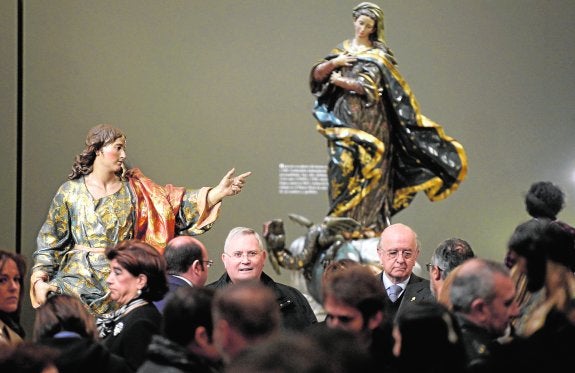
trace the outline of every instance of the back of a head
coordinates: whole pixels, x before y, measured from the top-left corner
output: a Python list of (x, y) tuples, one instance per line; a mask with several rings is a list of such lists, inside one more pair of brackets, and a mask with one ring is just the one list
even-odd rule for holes
[[(41, 373), (49, 371), (53, 372), (57, 372), (55, 361), (58, 356), (58, 351), (42, 345), (26, 341), (15, 346), (0, 348), (0, 372), (13, 373)], [(51, 370), (47, 369), (54, 368)]]
[(196, 260), (202, 261), (202, 243), (198, 240), (190, 236), (179, 236), (174, 238), (167, 244), (163, 255), (166, 261), (168, 274), (178, 274), (185, 273), (194, 262)]
[(508, 243), (508, 248), (517, 255), (524, 257), (526, 261), (527, 281), (527, 289), (530, 291), (538, 291), (544, 284), (546, 273), (546, 261), (549, 260), (569, 268), (571, 271), (575, 271), (575, 242), (571, 233), (562, 226), (554, 221), (536, 219), (532, 219), (517, 226), (512, 235)]
[(40, 341), (46, 338), (51, 338), (60, 332), (70, 332), (78, 334), (81, 337), (90, 339), (95, 341), (99, 338), (94, 317), (89, 313), (83, 303), (77, 298), (70, 295), (60, 294), (48, 298), (36, 311), (33, 334), (35, 341)]
[(213, 301), (212, 312), (214, 323), (218, 320), (224, 320), (247, 340), (254, 341), (269, 337), (279, 332), (280, 328), (280, 312), (274, 292), (259, 281), (255, 280), (247, 280), (242, 282), (234, 283), (217, 291)]
[(213, 326), (211, 312), (211, 308), (215, 290), (208, 288), (198, 288), (185, 286), (179, 288), (174, 292), (169, 295), (163, 313), (163, 323), (162, 330), (165, 337), (182, 346), (187, 346), (194, 338), (196, 329), (200, 326), (205, 327), (209, 336), (212, 335)]
[(525, 204), (528, 214), (535, 218), (546, 218), (551, 220), (555, 220), (558, 213), (564, 208), (564, 194), (559, 187), (550, 182), (539, 181), (532, 184), (525, 197)]
[(555, 222), (552, 222), (546, 226), (545, 233), (546, 238), (548, 241), (546, 249), (547, 258), (552, 261), (568, 268), (573, 272), (575, 272), (575, 242), (572, 234), (561, 225)]
[(254, 372), (263, 373), (290, 373), (294, 372), (303, 373), (333, 373), (328, 356), (323, 350), (310, 339), (301, 334), (282, 334), (264, 343), (248, 348), (241, 354), (226, 368), (225, 372), (244, 373), (250, 373)]
[(451, 238), (441, 242), (434, 252), (432, 264), (437, 265), (441, 270), (441, 278), (445, 279), (450, 272), (456, 267), (469, 259), (475, 257), (475, 255), (471, 247), (467, 241), (459, 238)]
[(399, 361), (403, 371), (425, 371), (460, 372), (464, 370), (466, 365), (465, 350), (460, 329), (453, 315), (441, 304), (433, 302), (419, 302), (410, 307), (410, 312), (399, 313), (395, 321), (401, 335), (401, 349)]
[(359, 372), (370, 372), (381, 371), (381, 365), (375, 370), (374, 362), (370, 354), (369, 347), (363, 343), (360, 336), (353, 332), (338, 328), (333, 328), (327, 327), (323, 324), (318, 324), (313, 327), (307, 329), (302, 332), (313, 341), (313, 345), (320, 349), (328, 355), (329, 364), (331, 367), (331, 372), (348, 372), (352, 373)]

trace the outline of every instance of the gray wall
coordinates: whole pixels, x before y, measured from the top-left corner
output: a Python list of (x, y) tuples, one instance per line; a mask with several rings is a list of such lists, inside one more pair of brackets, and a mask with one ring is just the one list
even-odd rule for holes
[[(311, 110), (314, 100), (308, 89), (309, 67), (340, 41), (353, 35), (351, 10), (359, 1), (301, 0), (191, 1), (126, 0), (24, 0), (24, 134), (22, 236), (23, 253), (29, 257), (35, 247), (35, 237), (55, 191), (68, 175), (74, 155), (81, 151), (87, 129), (105, 121), (123, 129), (128, 137), (128, 160), (157, 182), (190, 186), (215, 185), (229, 168), (254, 171), (242, 195), (225, 201), (219, 223), (202, 237), (217, 265), (211, 271), (209, 281), (216, 279), (223, 269), (219, 257), (227, 231), (238, 224), (261, 229), (263, 221), (297, 212), (318, 223), (327, 210), (327, 195), (294, 196), (278, 195), (278, 164), (327, 164), (324, 138), (316, 132)], [(479, 255), (499, 260), (504, 256), (506, 241), (516, 225), (527, 218), (522, 198), (532, 181), (549, 180), (561, 185), (568, 195), (573, 195), (575, 66), (573, 45), (575, 1), (483, 0), (381, 1), (385, 14), (386, 37), (399, 62), (399, 68), (416, 95), (424, 114), (443, 125), (447, 134), (461, 141), (469, 157), (469, 175), (458, 191), (447, 200), (432, 203), (420, 194), (411, 206), (393, 219), (414, 227), (423, 243), (422, 263), (426, 263), (436, 244), (453, 235), (467, 239)], [(0, 91), (2, 168), (1, 237), (3, 245), (13, 246), (15, 175), (15, 53), (15, 2), (2, 1), (0, 5), (2, 39), (2, 81), (8, 89)], [(288, 241), (304, 233), (301, 227), (287, 223)], [(575, 224), (572, 201), (559, 217)], [(278, 277), (269, 267), (268, 272), (283, 281), (290, 281), (285, 271)]]
[(17, 117), (17, 7), (16, 1), (0, 1), (0, 194), (0, 248), (10, 250), (16, 248), (16, 196), (17, 144), (16, 139)]

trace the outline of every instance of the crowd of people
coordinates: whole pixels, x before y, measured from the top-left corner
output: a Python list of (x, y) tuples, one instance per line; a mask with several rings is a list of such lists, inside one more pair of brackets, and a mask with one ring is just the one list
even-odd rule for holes
[[(211, 228), (218, 216), (223, 199), (240, 193), (250, 172), (237, 175), (231, 168), (216, 186), (194, 189), (156, 184), (136, 168), (126, 169), (126, 134), (105, 123), (89, 130), (82, 153), (76, 156), (73, 169), (52, 200), (30, 264), (30, 298), (36, 313), (32, 335), (27, 335), (19, 322), (28, 262), (20, 255), (0, 250), (0, 372), (208, 372), (298, 372), (305, 373), (392, 372), (464, 372), (475, 373), (565, 369), (575, 363), (571, 348), (575, 341), (575, 228), (556, 218), (564, 205), (564, 192), (551, 182), (534, 182), (525, 198), (526, 209), (531, 218), (511, 231), (506, 253), (499, 262), (481, 257), (463, 237), (449, 237), (438, 245), (425, 266), (429, 276), (419, 276), (413, 272), (421, 260), (421, 243), (416, 232), (406, 224), (389, 222), (392, 214), (408, 206), (416, 193), (424, 190), (432, 200), (447, 198), (466, 176), (466, 156), (459, 142), (446, 136), (440, 126), (421, 115), (415, 97), (396, 68), (396, 61), (383, 36), (383, 11), (376, 5), (365, 1), (353, 9), (354, 38), (343, 42), (311, 69), (310, 82), (312, 92), (318, 99), (313, 112), (330, 149), (329, 179), (330, 216), (348, 216), (361, 222), (360, 237), (380, 236), (376, 250), (381, 270), (349, 259), (325, 261), (320, 293), (324, 318), (319, 320), (304, 295), (295, 287), (276, 281), (263, 271), (268, 257), (262, 236), (253, 228), (238, 226), (229, 231), (220, 257), (225, 270), (215, 282), (207, 283), (213, 260), (198, 236)], [(356, 170), (349, 174), (349, 160), (359, 158)]]
[[(426, 265), (430, 280), (413, 274), (413, 269), (420, 256), (421, 244), (415, 231), (403, 223), (391, 224), (383, 230), (377, 248), (382, 272), (375, 273), (372, 267), (349, 259), (336, 260), (326, 265), (322, 282), (322, 297), (325, 319), (318, 321), (304, 295), (292, 286), (275, 281), (264, 272), (267, 255), (262, 238), (253, 228), (234, 227), (226, 238), (221, 258), (225, 271), (217, 281), (207, 284), (208, 272), (213, 262), (205, 245), (195, 237), (179, 236), (170, 239), (162, 251), (141, 239), (125, 239), (103, 250), (110, 270), (104, 284), (114, 311), (98, 315), (82, 296), (59, 289), (50, 293), (36, 310), (32, 336), (27, 336), (19, 322), (27, 263), (21, 255), (0, 251), (0, 370), (24, 372), (273, 372), (376, 372), (506, 372), (530, 368), (560, 368), (574, 362), (569, 348), (575, 341), (575, 238), (571, 225), (557, 219), (558, 209), (551, 217), (534, 216), (517, 226), (510, 234), (507, 253), (498, 261), (480, 257), (463, 238), (449, 238), (437, 245)], [(536, 197), (540, 205), (551, 204), (549, 195), (559, 193), (562, 209), (564, 196), (556, 184), (535, 182), (526, 196), (527, 211)]]

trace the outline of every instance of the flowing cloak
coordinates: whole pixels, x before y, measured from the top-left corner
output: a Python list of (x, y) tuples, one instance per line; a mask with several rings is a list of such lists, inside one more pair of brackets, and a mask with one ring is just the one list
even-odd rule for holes
[(329, 76), (322, 82), (313, 81), (313, 71), (320, 63), (334, 58), (343, 53), (350, 53), (350, 40), (346, 40), (337, 47), (323, 60), (314, 66), (310, 80), (311, 91), (317, 98), (313, 113), (318, 122), (317, 130), (327, 138), (330, 161), (328, 169), (330, 205), (328, 215), (352, 217), (367, 227), (379, 232), (389, 223), (391, 216), (409, 206), (417, 192), (424, 191), (431, 201), (438, 201), (446, 198), (456, 190), (467, 174), (467, 156), (461, 144), (445, 134), (441, 126), (422, 115), (417, 102), (409, 87), (397, 69), (392, 56), (382, 49), (375, 48), (355, 54), (357, 61), (354, 66), (340, 69), (342, 75), (356, 80), (361, 84), (365, 94), (359, 95), (352, 91), (346, 91), (329, 83)]
[(162, 186), (158, 185), (143, 175), (139, 169), (133, 169), (128, 171), (119, 191), (96, 200), (90, 194), (82, 178), (68, 181), (61, 185), (52, 201), (45, 221), (37, 237), (37, 249), (34, 253), (30, 294), (33, 307), (39, 306), (33, 288), (34, 281), (39, 278), (47, 279), (51, 285), (55, 285), (59, 292), (76, 295), (97, 315), (103, 314), (113, 310), (112, 301), (107, 297), (108, 291), (106, 279), (110, 271), (103, 249), (110, 247), (125, 239), (140, 239), (150, 244), (162, 253), (167, 242), (176, 235), (198, 235), (210, 229), (217, 217), (221, 206), (221, 202), (208, 209), (207, 204), (207, 195), (209, 188), (205, 187), (197, 190), (181, 188), (170, 185)]

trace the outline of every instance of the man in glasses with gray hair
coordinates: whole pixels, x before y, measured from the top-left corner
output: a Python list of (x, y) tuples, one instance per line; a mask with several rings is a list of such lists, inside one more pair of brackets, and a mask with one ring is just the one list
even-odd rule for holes
[(406, 225), (398, 223), (386, 227), (381, 234), (377, 249), (378, 254), (383, 271), (377, 275), (385, 291), (385, 310), (387, 319), (392, 321), (398, 313), (409, 307), (409, 303), (424, 301), (435, 301), (431, 293), (429, 281), (414, 274), (413, 270), (420, 252), (420, 243), (414, 230)]
[(445, 279), (452, 270), (467, 260), (476, 257), (469, 243), (462, 239), (454, 237), (442, 241), (435, 250), (431, 258), (430, 263), (426, 264), (426, 268), (429, 273), (430, 287), (432, 293), (436, 299), (440, 299), (443, 284)]
[(262, 238), (254, 229), (245, 227), (235, 227), (229, 233), (224, 244), (224, 251), (221, 256), (226, 272), (216, 281), (207, 285), (207, 287), (218, 289), (226, 287), (230, 284), (253, 280), (259, 280), (267, 287), (273, 290), (282, 316), (281, 323), (283, 328), (293, 330), (301, 330), (318, 321), (307, 300), (301, 292), (295, 288), (275, 281), (263, 271), (264, 266), (267, 256)]

